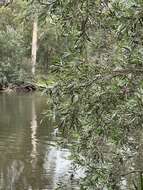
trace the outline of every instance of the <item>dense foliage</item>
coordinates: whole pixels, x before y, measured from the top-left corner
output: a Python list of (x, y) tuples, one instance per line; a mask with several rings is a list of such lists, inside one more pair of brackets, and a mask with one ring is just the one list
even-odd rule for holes
[(30, 41), (29, 39), (27, 44), (26, 42), (27, 36), (27, 31), (25, 31), (26, 25), (29, 25), (25, 23), (23, 18), (24, 14), (24, 9), (26, 8), (26, 4), (24, 2), (20, 1), (16, 1), (6, 6), (1, 6), (0, 9), (0, 45), (1, 43), (0, 50), (0, 82), (1, 88), (7, 86), (12, 83), (23, 83), (25, 79), (26, 80), (30, 66), (28, 54), (29, 49), (30, 45)]
[[(76, 132), (77, 142), (73, 148), (73, 156), (77, 164), (85, 169), (85, 177), (81, 184), (81, 189), (112, 189), (129, 188), (129, 185), (134, 189), (138, 189), (137, 180), (133, 174), (142, 173), (141, 169), (132, 161), (139, 156), (137, 152), (140, 143), (134, 144), (136, 137), (132, 134), (141, 129), (143, 121), (143, 82), (142, 70), (143, 48), (142, 40), (143, 20), (143, 2), (138, 0), (130, 1), (132, 0), (124, 1), (118, 0), (112, 1), (88, 0), (76, 1), (72, 0), (68, 1), (56, 1), (50, 2), (48, 6), (41, 2), (42, 6), (45, 6), (43, 10), (44, 11), (49, 9), (56, 22), (60, 22), (62, 34), (68, 40), (67, 45), (69, 45), (66, 52), (61, 56), (61, 60), (59, 64), (53, 65), (52, 70), (57, 78), (57, 81), (53, 88), (49, 91), (53, 101), (51, 107), (58, 121), (59, 127), (65, 131), (68, 131), (70, 135), (72, 131)], [(132, 184), (128, 184), (124, 188), (122, 183), (127, 175), (132, 178)]]
[[(11, 84), (20, 84), (26, 81), (31, 81), (32, 77), (31, 76), (31, 50), (33, 23), (33, 19), (34, 15), (39, 13), (41, 9), (37, 6), (25, 1), (17, 0), (5, 6), (0, 5), (0, 45), (1, 43), (0, 50), (0, 89), (8, 86)], [(59, 43), (62, 43), (56, 39), (56, 31), (58, 27), (54, 25), (51, 21), (50, 17), (42, 20), (39, 17), (38, 28), (38, 44), (37, 55), (36, 74), (41, 75), (39, 74), (47, 73), (48, 65), (50, 65), (58, 59), (58, 55), (60, 55), (61, 49), (64, 44), (59, 48)], [(34, 77), (37, 78), (37, 76)]]

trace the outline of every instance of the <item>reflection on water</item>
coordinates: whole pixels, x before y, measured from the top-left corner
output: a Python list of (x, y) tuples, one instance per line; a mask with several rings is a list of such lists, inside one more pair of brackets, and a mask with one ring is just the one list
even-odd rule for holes
[(38, 124), (37, 123), (37, 119), (35, 107), (35, 103), (33, 99), (32, 100), (32, 113), (31, 128), (31, 140), (32, 148), (31, 155), (32, 161), (31, 159), (32, 167), (34, 168), (36, 167), (37, 153), (37, 136), (36, 138)]
[(32, 95), (12, 95), (0, 94), (0, 190), (43, 190), (53, 190), (56, 188), (56, 184), (62, 181), (69, 181), (68, 185), (68, 189), (77, 189), (71, 185), (69, 178), (69, 174), (71, 163), (68, 159), (70, 152), (66, 149), (62, 149), (56, 146), (56, 139), (53, 134), (54, 130), (52, 128), (49, 124), (44, 123), (40, 125), (41, 116), (41, 112), (45, 109), (46, 102), (45, 98), (34, 94)]

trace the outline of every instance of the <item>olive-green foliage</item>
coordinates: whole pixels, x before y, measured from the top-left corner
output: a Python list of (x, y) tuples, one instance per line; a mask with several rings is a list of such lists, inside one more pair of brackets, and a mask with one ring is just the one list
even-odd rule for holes
[[(67, 39), (71, 38), (71, 48), (67, 48), (67, 52), (63, 53), (60, 62), (52, 67), (52, 71), (54, 72), (58, 82), (49, 91), (52, 98), (50, 104), (54, 114), (58, 119), (59, 127), (70, 134), (76, 132), (77, 142), (73, 149), (73, 157), (76, 162), (85, 169), (85, 178), (81, 182), (81, 189), (91, 190), (96, 189), (120, 189), (120, 183), (124, 174), (129, 172), (130, 164), (129, 168), (124, 167), (130, 158), (126, 151), (126, 147), (135, 152), (137, 147), (133, 143), (135, 138), (131, 144), (129, 138), (135, 129), (138, 130), (142, 128), (143, 120), (143, 71), (142, 67), (143, 61), (143, 46), (142, 42), (143, 36), (143, 2), (140, 0), (125, 1), (117, 0), (112, 1), (86, 0), (77, 1), (73, 0), (55, 1), (49, 1), (49, 5), (41, 5), (44, 6), (42, 14), (46, 14), (45, 10), (49, 10), (54, 18), (56, 22), (60, 22), (63, 34)], [(134, 169), (138, 169), (135, 164)]]
[(55, 26), (52, 22), (51, 18), (46, 18), (42, 24), (39, 20), (39, 33), (38, 44), (37, 59), (38, 67), (46, 73), (48, 72), (49, 68), (53, 63), (56, 63), (60, 56), (63, 51), (64, 47), (64, 42), (58, 38), (58, 34), (57, 34), (56, 30), (58, 30), (58, 26)]
[(23, 81), (27, 77), (26, 73), (28, 69), (29, 70), (27, 49), (29, 49), (30, 43), (28, 41), (29, 45), (25, 43), (26, 39), (26, 33), (24, 29), (25, 28), (25, 24), (23, 18), (23, 12), (25, 7), (25, 3), (21, 1), (14, 1), (13, 3), (6, 7), (0, 7), (0, 45), (0, 82), (1, 86), (6, 86), (10, 83), (16, 83), (21, 80), (22, 83)]

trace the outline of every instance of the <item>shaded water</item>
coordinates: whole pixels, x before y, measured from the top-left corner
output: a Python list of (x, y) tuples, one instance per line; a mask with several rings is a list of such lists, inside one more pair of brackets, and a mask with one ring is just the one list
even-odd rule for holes
[(56, 184), (62, 182), (66, 181), (68, 185), (68, 189), (76, 189), (71, 183), (69, 175), (71, 166), (71, 162), (68, 158), (70, 154), (67, 148), (59, 148), (56, 144), (56, 138), (54, 134), (54, 130), (51, 125), (46, 123), (40, 124), (42, 116), (41, 114), (44, 110), (46, 105), (46, 98), (36, 94), (24, 95), (16, 95), (0, 94), (0, 190), (53, 190), (56, 188)]

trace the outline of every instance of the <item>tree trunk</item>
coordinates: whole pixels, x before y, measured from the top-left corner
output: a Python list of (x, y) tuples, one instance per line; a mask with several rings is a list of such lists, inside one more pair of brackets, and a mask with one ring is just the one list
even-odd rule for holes
[(32, 44), (32, 61), (31, 59), (32, 65), (32, 74), (35, 75), (36, 62), (37, 52), (37, 40), (38, 26), (38, 19), (36, 15), (33, 22), (33, 29)]

